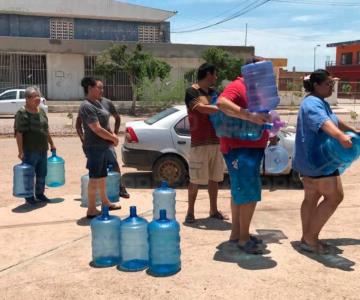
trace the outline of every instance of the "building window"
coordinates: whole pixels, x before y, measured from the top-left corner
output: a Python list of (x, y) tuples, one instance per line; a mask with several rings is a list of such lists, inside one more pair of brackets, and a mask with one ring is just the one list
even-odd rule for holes
[(358, 52), (357, 53), (357, 64), (360, 64), (360, 51)]
[(65, 40), (69, 40), (74, 39), (74, 21), (71, 19), (64, 19), (52, 18), (50, 21), (50, 39)]
[(138, 40), (139, 42), (148, 43), (155, 43), (160, 42), (160, 26), (155, 24), (153, 25), (140, 25), (138, 28)]
[(343, 53), (341, 56), (341, 65), (351, 65), (352, 63), (352, 54), (351, 52), (349, 53)]

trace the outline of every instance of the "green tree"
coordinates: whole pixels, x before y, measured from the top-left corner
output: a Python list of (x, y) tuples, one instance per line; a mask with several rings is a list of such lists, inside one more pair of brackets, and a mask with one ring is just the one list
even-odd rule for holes
[[(214, 65), (217, 70), (217, 74), (218, 78), (217, 87), (220, 91), (222, 88), (222, 82), (225, 80), (233, 81), (240, 73), (241, 67), (244, 63), (244, 59), (234, 57), (228, 52), (220, 48), (213, 47), (209, 48), (202, 52), (201, 57), (203, 60)], [(196, 76), (197, 69), (192, 69), (185, 73), (184, 77), (188, 82), (192, 82), (194, 77)]]
[(157, 79), (163, 80), (169, 75), (171, 68), (167, 63), (156, 58), (152, 55), (143, 51), (140, 44), (136, 45), (135, 51), (130, 52), (125, 45), (117, 45), (115, 44), (104, 51), (97, 57), (95, 67), (95, 72), (108, 78), (112, 76), (119, 71), (124, 71), (128, 76), (132, 91), (132, 101), (131, 112), (135, 115), (136, 103), (142, 81), (146, 78), (153, 82)]

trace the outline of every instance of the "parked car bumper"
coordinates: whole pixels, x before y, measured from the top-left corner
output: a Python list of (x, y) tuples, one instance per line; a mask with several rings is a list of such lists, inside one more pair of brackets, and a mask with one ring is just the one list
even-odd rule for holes
[(154, 163), (162, 154), (161, 152), (157, 151), (147, 150), (143, 150), (127, 148), (127, 147), (123, 145), (121, 149), (122, 155), (122, 160), (124, 164), (124, 166), (128, 167), (132, 167), (143, 171), (148, 171), (152, 170), (152, 167)]

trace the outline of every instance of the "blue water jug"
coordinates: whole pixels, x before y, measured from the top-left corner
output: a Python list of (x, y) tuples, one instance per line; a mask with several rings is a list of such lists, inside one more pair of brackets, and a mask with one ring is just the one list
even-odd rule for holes
[(120, 173), (113, 171), (113, 166), (109, 164), (106, 180), (106, 187), (107, 195), (111, 203), (117, 202), (119, 201), (119, 197), (120, 187), (119, 189), (121, 177)]
[(47, 168), (46, 185), (49, 187), (59, 187), (64, 185), (65, 183), (65, 166), (64, 168), (65, 163), (64, 159), (56, 155), (56, 150), (52, 150), (52, 155), (48, 158), (47, 163)]
[(21, 198), (30, 197), (34, 196), (34, 184), (35, 172), (34, 167), (30, 165), (25, 163), (20, 163), (22, 164), (15, 165), (13, 168), (13, 196)]
[(161, 186), (153, 191), (153, 218), (154, 220), (159, 219), (160, 215), (160, 210), (165, 208), (168, 219), (175, 219), (176, 209), (175, 210), (176, 202), (176, 192), (174, 189), (170, 188), (167, 182), (166, 181), (162, 181)]
[(118, 217), (109, 215), (109, 206), (102, 206), (102, 214), (91, 221), (92, 245), (92, 265), (96, 267), (106, 267), (113, 266), (118, 264), (120, 260), (120, 235), (121, 221)]
[(254, 112), (268, 112), (275, 109), (280, 102), (280, 97), (279, 99), (276, 83), (276, 78), (274, 72), (273, 65), (271, 61), (262, 61), (242, 66), (241, 71), (246, 86), (248, 101), (248, 107), (249, 111)]
[(267, 123), (263, 125), (259, 125), (254, 123), (237, 118), (231, 117), (227, 115), (221, 111), (215, 113), (208, 116), (213, 126), (218, 137), (237, 138), (243, 140), (248, 140), (255, 141), (260, 140), (265, 130), (270, 130), (274, 127), (271, 123)]
[(346, 134), (351, 136), (353, 145), (351, 148), (345, 148), (341, 145), (339, 141), (329, 136), (327, 136), (326, 140), (317, 147), (312, 147), (309, 158), (312, 163), (319, 168), (324, 175), (331, 174), (337, 170), (339, 170), (342, 174), (360, 155), (360, 136), (355, 133), (351, 132), (345, 132)]
[(149, 263), (148, 229), (148, 222), (143, 218), (137, 216), (136, 210), (136, 206), (130, 206), (130, 216), (126, 219), (122, 221), (121, 228), (121, 256), (122, 260), (118, 266), (120, 270), (127, 271), (138, 271), (143, 270), (147, 268)]
[(161, 209), (160, 212), (160, 218), (151, 222), (148, 227), (149, 237), (149, 244), (150, 248), (149, 253), (149, 273), (156, 276), (169, 276), (178, 272), (181, 268), (180, 253), (180, 234), (179, 236), (180, 228), (179, 223), (175, 220), (169, 220), (166, 216), (166, 210)]
[(289, 155), (286, 149), (283, 147), (279, 145), (274, 145), (276, 146), (270, 146), (265, 149), (265, 172), (269, 174), (279, 174), (283, 172), (288, 167), (289, 163)]
[[(81, 176), (81, 206), (84, 207), (88, 207), (88, 192), (89, 176), (88, 174)], [(96, 194), (96, 206), (102, 205), (101, 204), (101, 199), (99, 193), (99, 191), (97, 191)]]

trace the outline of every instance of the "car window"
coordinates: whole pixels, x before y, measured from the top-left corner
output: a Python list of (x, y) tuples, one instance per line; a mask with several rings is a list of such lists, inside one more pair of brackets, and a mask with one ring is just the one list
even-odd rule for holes
[(179, 135), (190, 136), (190, 128), (188, 116), (186, 116), (177, 123), (174, 127), (175, 132)]
[(157, 114), (149, 118), (144, 121), (146, 124), (151, 125), (170, 115), (178, 111), (180, 111), (176, 108), (172, 107), (160, 112)]
[(17, 93), (16, 91), (10, 91), (12, 92), (8, 92), (0, 96), (0, 100), (9, 100), (16, 99)]
[(20, 95), (19, 98), (21, 99), (25, 99), (25, 92), (24, 91), (20, 91)]

